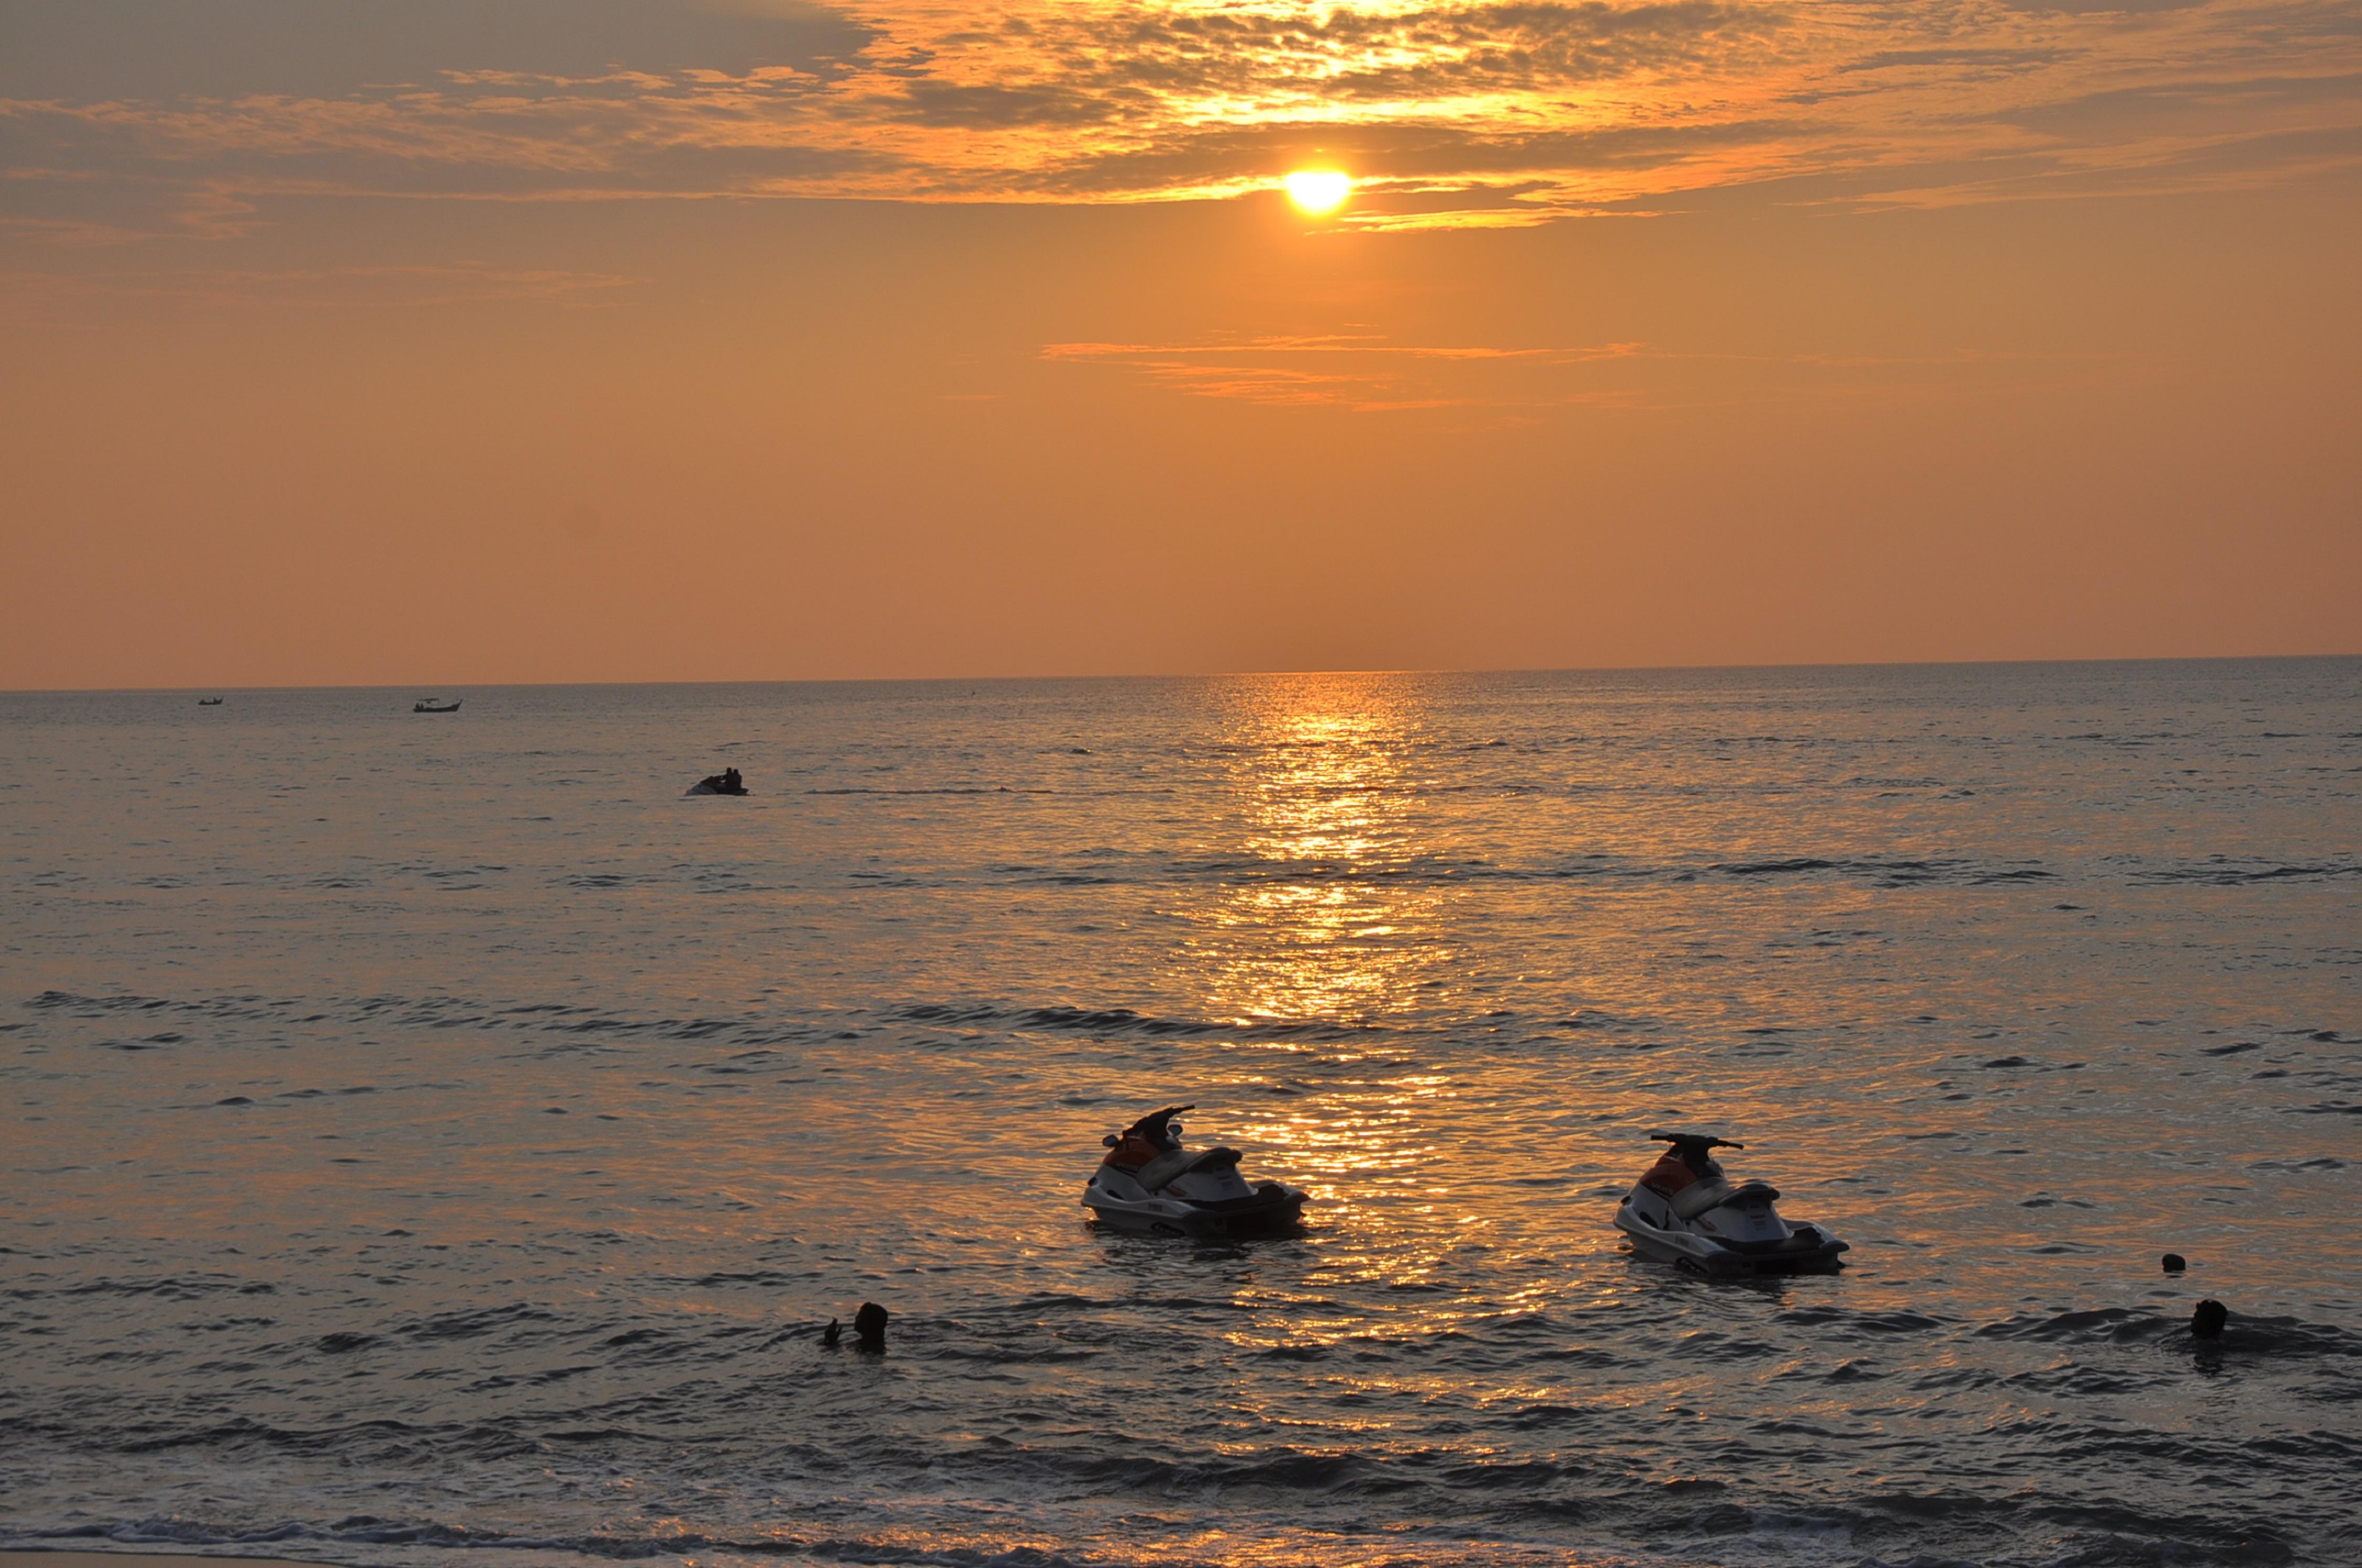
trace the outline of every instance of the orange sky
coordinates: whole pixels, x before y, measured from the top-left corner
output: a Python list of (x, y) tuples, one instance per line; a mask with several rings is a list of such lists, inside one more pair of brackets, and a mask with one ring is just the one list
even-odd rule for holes
[[(2362, 4), (1966, 4), (812, 5), (777, 0), (0, 0), (0, 687), (773, 678), (1364, 667), (1488, 667), (2362, 651)], [(1334, 219), (1307, 218), (1275, 187), (1314, 163), (1352, 172), (1356, 193)]]

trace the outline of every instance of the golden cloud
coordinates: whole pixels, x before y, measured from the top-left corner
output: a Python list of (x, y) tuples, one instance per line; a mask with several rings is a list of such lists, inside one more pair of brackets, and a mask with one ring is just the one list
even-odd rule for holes
[[(1765, 180), (1816, 182), (1809, 200), (1939, 202), (2261, 181), (2362, 160), (2362, 32), (2352, 0), (2224, 0), (2163, 9), (2052, 9), (1972, 0), (1922, 6), (1593, 0), (1462, 4), (1020, 4), (785, 10), (769, 55), (747, 41), (745, 16), (711, 64), (616, 61), (599, 70), (537, 70), (463, 58), (400, 82), (352, 80), (311, 90), (83, 93), (0, 96), (18, 189), (110, 180), (133, 201), (159, 190), (219, 203), (324, 191), (506, 201), (719, 195), (1073, 203), (1222, 197), (1264, 189), (1296, 161), (1317, 153), (1356, 176), (1355, 223), (1378, 228), (1529, 223)], [(139, 224), (102, 214), (90, 233)]]

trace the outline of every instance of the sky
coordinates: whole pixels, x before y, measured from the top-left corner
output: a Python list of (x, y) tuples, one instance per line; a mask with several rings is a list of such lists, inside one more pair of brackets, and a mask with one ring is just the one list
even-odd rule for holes
[[(2175, 657), (2362, 651), (2362, 0), (2011, 0), (1297, 4), (1076, 0), (0, 0), (0, 689), (411, 684)], [(1326, 215), (1290, 201), (1287, 174), (1344, 173), (1352, 194)]]

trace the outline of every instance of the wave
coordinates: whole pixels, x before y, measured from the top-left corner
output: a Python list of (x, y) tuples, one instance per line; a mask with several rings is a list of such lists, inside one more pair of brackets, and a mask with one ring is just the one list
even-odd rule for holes
[[(928, 1032), (955, 1031), (1119, 1039), (1342, 1043), (1407, 1036), (1459, 1027), (1459, 1021), (1416, 1025), (1330, 1018), (1198, 1017), (1154, 1013), (1128, 1007), (1005, 1001), (926, 1001), (803, 1017), (640, 1014), (581, 1004), (493, 1001), (464, 996), (276, 998), (243, 993), (214, 998), (179, 999), (131, 994), (92, 996), (51, 988), (22, 1004), (37, 1012), (115, 1026), (125, 1017), (173, 1021), (181, 1026), (93, 1041), (97, 1048), (120, 1051), (186, 1051), (251, 1033), (255, 1026), (337, 1032), (363, 1024), (374, 1031), (473, 1032), (511, 1049), (549, 1057), (615, 1052), (655, 1043), (708, 1046), (719, 1054), (679, 1065), (683, 1070), (726, 1077), (796, 1066), (796, 1048), (863, 1038), (882, 1024), (894, 1034), (920, 1033), (912, 1045), (930, 1046)], [(450, 1086), (438, 1082), (356, 1083), (232, 1094), (203, 1102), (226, 1112), (265, 1103)], [(1567, 1016), (1535, 1019), (1497, 1011), (1485, 1015), (1487, 1027), (1615, 1032), (1649, 1028), (1648, 1022), (1585, 1008)], [(194, 1028), (182, 1020), (240, 1026), (235, 1031)]]
[[(1025, 1548), (994, 1551), (954, 1545), (934, 1549), (819, 1534), (735, 1537), (693, 1531), (629, 1535), (614, 1533), (526, 1534), (431, 1522), (409, 1522), (363, 1514), (324, 1524), (292, 1521), (246, 1529), (170, 1516), (121, 1523), (36, 1528), (15, 1534), (0, 1531), (0, 1541), (50, 1544), (102, 1540), (123, 1546), (246, 1547), (309, 1544), (315, 1547), (420, 1547), (468, 1551), (562, 1552), (596, 1560), (633, 1562), (697, 1553), (729, 1553), (770, 1562), (790, 1554), (854, 1563), (943, 1564), (946, 1568), (1104, 1568), (1107, 1560)], [(1154, 1557), (1126, 1561), (1153, 1564)]]
[[(2112, 1307), (2014, 1317), (1973, 1330), (1978, 1338), (2064, 1343), (2148, 1344), (2189, 1341), (2188, 1318), (2147, 1309)], [(2235, 1313), (2221, 1340), (2205, 1343), (2210, 1351), (2279, 1358), (2312, 1357), (2337, 1360), (2362, 1358), (2362, 1332), (2333, 1325), (2306, 1322), (2291, 1317), (2257, 1318)]]
[[(1346, 883), (1350, 884), (1600, 881), (1687, 882), (1705, 875), (1746, 880), (1763, 878), (1827, 876), (1895, 888), (1929, 884), (1972, 887), (2056, 880), (2062, 872), (2034, 864), (1970, 860), (1797, 856), (1749, 860), (1646, 863), (1595, 851), (1564, 861), (1515, 866), (1481, 858), (1410, 856), (1390, 860), (1361, 861), (1239, 856), (1167, 862), (1161, 874), (1184, 880), (1200, 878), (1228, 884)], [(1005, 868), (1010, 877), (1043, 880), (1114, 881), (1153, 880), (1157, 873), (1145, 867), (1135, 877), (1054, 872), (1032, 866)]]
[(1168, 1017), (1140, 1013), (1129, 1008), (1087, 1009), (1065, 1005), (1022, 1007), (922, 1003), (891, 1010), (886, 1016), (901, 1021), (931, 1024), (1109, 1035), (1276, 1039), (1350, 1039), (1380, 1032), (1399, 1035), (1401, 1028), (1321, 1020), (1238, 1019), (1220, 1021)]
[(1840, 876), (1864, 878), (1890, 887), (1946, 880), (1972, 886), (2011, 882), (2054, 879), (2060, 874), (2046, 868), (2025, 866), (1989, 867), (1974, 861), (1942, 859), (1827, 858), (1803, 856), (1759, 861), (1714, 863), (1706, 868), (1727, 876), (1746, 878), (1830, 872)]
[(803, 792), (814, 796), (987, 796), (999, 794), (1049, 795), (1057, 792), (1049, 787), (1000, 785), (995, 786), (971, 785), (967, 786), (910, 787), (859, 787), (811, 788)]
[(2362, 875), (2362, 861), (2343, 859), (2306, 862), (2239, 861), (2217, 856), (2202, 861), (2150, 869), (2137, 869), (2129, 874), (2135, 882), (2156, 884), (2190, 884), (2230, 886), (2291, 881), (2320, 881)]
[[(441, 1032), (472, 1029), (489, 1035), (542, 1037), (544, 1051), (579, 1051), (648, 1042), (718, 1044), (735, 1054), (705, 1065), (708, 1071), (734, 1072), (730, 1063), (763, 1062), (777, 1048), (859, 1037), (862, 1030), (846, 1026), (875, 1020), (896, 1025), (1120, 1037), (1341, 1041), (1406, 1032), (1405, 1028), (1330, 1019), (1245, 1018), (1212, 1019), (1154, 1014), (1123, 1007), (989, 1002), (919, 1002), (876, 1010), (850, 1010), (820, 1018), (739, 1017), (633, 1013), (562, 1002), (503, 1003), (466, 997), (272, 998), (243, 993), (214, 998), (177, 999), (132, 994), (96, 996), (50, 989), (22, 1004), (34, 1011), (99, 1021), (131, 1016), (192, 1018), (245, 1024), (403, 1027)], [(160, 1049), (191, 1042), (185, 1031), (174, 1030), (98, 1043), (117, 1050)], [(1628, 1021), (1586, 1009), (1572, 1017), (1540, 1025), (1583, 1029), (1628, 1027)], [(283, 1090), (270, 1099), (377, 1092), (375, 1085)], [(252, 1104), (255, 1097), (237, 1094), (213, 1104)]]

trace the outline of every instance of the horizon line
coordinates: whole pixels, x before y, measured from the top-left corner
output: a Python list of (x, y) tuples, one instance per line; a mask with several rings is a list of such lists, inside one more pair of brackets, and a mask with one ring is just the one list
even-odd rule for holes
[(1728, 663), (1473, 668), (1461, 667), (1133, 671), (1077, 674), (1024, 674), (743, 678), (721, 679), (499, 680), (343, 683), (306, 682), (263, 685), (117, 686), (4, 688), (0, 696), (94, 695), (178, 695), (195, 692), (229, 692), (421, 690), (429, 686), (454, 691), (591, 688), (866, 685), (1216, 679), (1297, 677), (1606, 675), (1787, 670), (1973, 668), (2044, 666), (2274, 663), (2362, 659), (2358, 651), (2224, 655), (2113, 656), (1973, 659), (1810, 660)]

